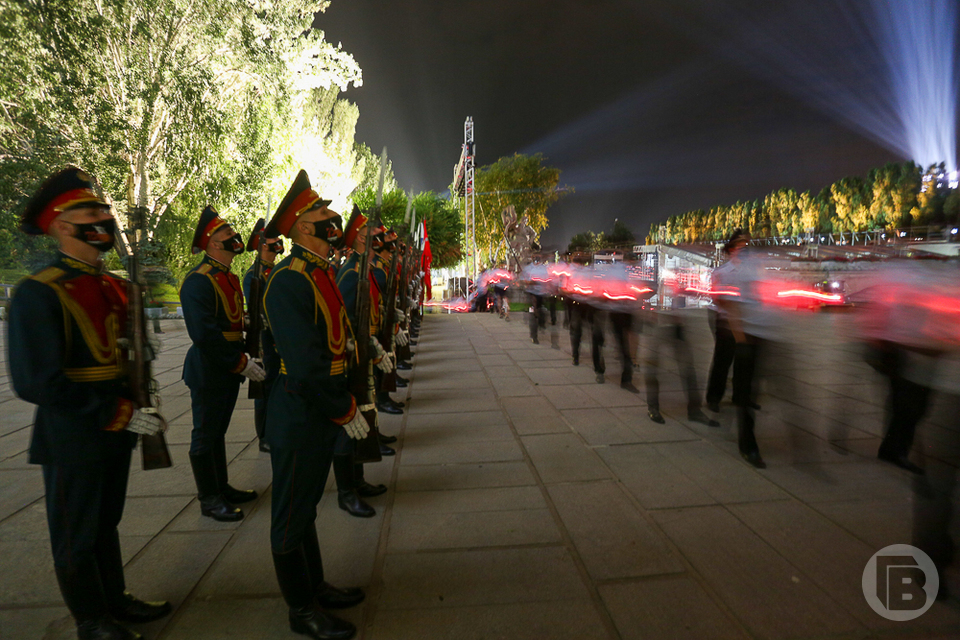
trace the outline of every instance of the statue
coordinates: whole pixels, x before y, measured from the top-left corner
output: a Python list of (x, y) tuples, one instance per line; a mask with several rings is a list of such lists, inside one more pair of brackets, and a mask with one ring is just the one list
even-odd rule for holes
[(502, 215), (504, 226), (504, 237), (507, 248), (507, 264), (509, 270), (517, 273), (525, 266), (531, 263), (533, 252), (539, 249), (536, 240), (536, 233), (529, 225), (527, 216), (523, 216), (518, 220), (516, 211), (513, 205), (510, 205), (503, 210)]

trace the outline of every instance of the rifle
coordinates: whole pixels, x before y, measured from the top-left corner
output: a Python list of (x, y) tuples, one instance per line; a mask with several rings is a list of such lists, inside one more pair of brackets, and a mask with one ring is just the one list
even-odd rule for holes
[[(246, 332), (245, 349), (250, 357), (262, 360), (261, 332), (263, 328), (262, 307), (262, 266), (260, 255), (264, 240), (265, 225), (258, 233), (257, 249), (255, 254), (250, 291), (250, 300), (247, 301), (249, 321), (249, 327)], [(250, 380), (248, 384), (248, 399), (260, 399), (264, 398), (263, 382)]]
[[(387, 289), (384, 293), (384, 312), (380, 336), (380, 341), (387, 352), (393, 351), (394, 344), (394, 326), (396, 322), (396, 294), (398, 282), (397, 273), (397, 266), (399, 247), (393, 253), (390, 264), (387, 282)], [(395, 368), (383, 375), (382, 382), (383, 391), (396, 392), (396, 372)]]
[(370, 350), (370, 322), (371, 304), (369, 272), (370, 263), (373, 257), (373, 239), (374, 231), (379, 225), (380, 212), (386, 165), (386, 148), (384, 147), (381, 157), (380, 173), (376, 204), (367, 223), (367, 237), (364, 255), (359, 256), (359, 262), (357, 286), (357, 325), (354, 329), (355, 346), (357, 357), (357, 366), (350, 372), (349, 383), (350, 390), (357, 402), (358, 406), (369, 426), (369, 432), (365, 438), (357, 441), (354, 459), (356, 463), (377, 462), (381, 460), (377, 413), (373, 399), (374, 391), (372, 381)]
[[(152, 360), (156, 357), (153, 348), (146, 339), (146, 321), (144, 309), (144, 289), (139, 261), (146, 209), (143, 205), (146, 194), (145, 177), (141, 184), (139, 206), (131, 207), (129, 214), (133, 236), (130, 240), (130, 253), (121, 237), (115, 245), (121, 258), (125, 260), (128, 273), (127, 295), (128, 299), (127, 336), (130, 363), (129, 378), (133, 402), (140, 408), (154, 408), (153, 396), (157, 394), (157, 385), (152, 376)], [(163, 431), (153, 436), (141, 435), (142, 466), (144, 470), (167, 468), (173, 466)], [(158, 414), (165, 432), (167, 424), (162, 417)]]

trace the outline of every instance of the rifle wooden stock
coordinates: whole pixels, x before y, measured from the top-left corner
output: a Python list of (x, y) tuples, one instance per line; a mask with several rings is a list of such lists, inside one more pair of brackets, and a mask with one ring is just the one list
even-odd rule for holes
[(355, 461), (360, 463), (381, 461), (377, 413), (375, 409), (372, 368), (373, 364), (370, 355), (370, 308), (371, 302), (369, 269), (373, 251), (372, 230), (378, 225), (379, 211), (377, 207), (367, 224), (367, 241), (365, 254), (359, 256), (359, 263), (357, 285), (357, 325), (354, 329), (355, 346), (357, 362), (355, 367), (349, 372), (349, 388), (356, 401), (359, 410), (364, 407), (361, 411), (369, 426), (369, 433), (365, 438), (356, 442)]
[[(394, 350), (394, 326), (396, 322), (396, 297), (397, 279), (396, 274), (397, 268), (398, 252), (394, 251), (392, 256), (387, 281), (387, 289), (384, 293), (384, 306), (383, 325), (380, 331), (380, 341), (385, 350), (389, 352)], [(397, 391), (396, 380), (396, 368), (384, 374), (381, 381), (382, 389), (388, 392), (393, 392)]]
[[(133, 212), (133, 217), (141, 222), (135, 225), (136, 236), (131, 244), (133, 252), (127, 256), (127, 266), (129, 279), (127, 287), (128, 302), (129, 370), (129, 380), (133, 402), (140, 408), (153, 408), (152, 388), (153, 384), (150, 358), (147, 357), (146, 322), (144, 307), (144, 293), (141, 281), (138, 252), (139, 238), (139, 229), (142, 224), (142, 211)], [(147, 470), (172, 467), (172, 462), (163, 431), (153, 436), (141, 435), (142, 469)], [(119, 252), (125, 253), (122, 239), (117, 244)], [(167, 427), (165, 420), (159, 415), (164, 432)]]
[[(250, 298), (247, 302), (249, 323), (245, 338), (245, 348), (250, 357), (262, 360), (261, 332), (263, 328), (262, 315), (262, 293), (261, 286), (262, 266), (258, 248), (253, 267), (252, 277), (250, 285)], [(263, 381), (248, 380), (248, 399), (262, 399), (264, 396)], [(261, 230), (260, 235), (260, 243), (262, 246), (263, 238)]]

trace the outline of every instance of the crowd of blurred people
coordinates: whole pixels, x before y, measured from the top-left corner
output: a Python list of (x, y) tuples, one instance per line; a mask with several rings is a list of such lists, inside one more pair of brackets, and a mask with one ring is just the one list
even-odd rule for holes
[[(652, 271), (630, 261), (610, 264), (543, 263), (527, 265), (519, 274), (502, 269), (487, 270), (477, 280), (477, 293), (457, 310), (494, 311), (509, 320), (509, 293), (528, 308), (530, 340), (537, 345), (548, 321), (556, 326), (559, 309), (563, 311), (562, 325), (569, 330), (572, 364), (579, 367), (583, 332), (589, 332), (593, 367), (597, 383), (606, 383), (605, 333), (612, 333), (620, 363), (620, 386), (630, 393), (641, 393), (634, 383), (634, 371), (642, 369), (648, 416), (653, 422), (665, 423), (659, 404), (659, 375), (663, 351), (672, 351), (687, 400), (687, 420), (719, 428), (720, 411), (732, 369), (732, 394), (739, 451), (746, 462), (759, 469), (766, 467), (756, 436), (760, 374), (771, 352), (793, 340), (790, 329), (801, 315), (826, 306), (840, 306), (845, 311), (843, 340), (856, 342), (865, 361), (885, 378), (886, 396), (875, 401), (885, 403), (884, 434), (876, 457), (913, 474), (918, 489), (915, 504), (915, 544), (929, 554), (941, 569), (952, 561), (954, 545), (948, 534), (960, 446), (960, 342), (960, 265), (956, 259), (887, 259), (858, 272), (857, 285), (841, 294), (832, 283), (809, 282), (809, 269), (791, 269), (790, 261), (763, 247), (751, 246), (751, 235), (738, 229), (722, 247), (722, 262), (712, 270), (708, 282)], [(691, 308), (704, 308), (715, 340), (703, 395), (687, 336)], [(912, 451), (917, 430), (935, 397), (946, 414), (954, 416), (947, 437), (934, 438), (920, 451)], [(645, 335), (644, 363), (638, 359), (639, 335)], [(556, 330), (550, 332), (552, 347), (559, 348)]]

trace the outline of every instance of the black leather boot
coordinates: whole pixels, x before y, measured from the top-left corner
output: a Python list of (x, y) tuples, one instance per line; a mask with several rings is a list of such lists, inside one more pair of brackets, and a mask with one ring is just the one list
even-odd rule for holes
[(361, 588), (337, 588), (325, 581), (319, 544), (315, 527), (309, 527), (304, 537), (302, 545), (303, 552), (314, 593), (320, 606), (329, 609), (349, 608), (358, 604), (364, 600), (365, 594)]
[(76, 621), (79, 640), (141, 640), (141, 636), (117, 624), (109, 615), (96, 560), (91, 559), (75, 563), (72, 568), (54, 567), (64, 601)]
[(353, 516), (366, 518), (376, 516), (376, 511), (368, 504), (363, 501), (357, 493), (353, 457), (349, 455), (334, 455), (333, 464), (338, 496), (338, 506)]
[(259, 496), (255, 490), (242, 490), (236, 489), (229, 485), (228, 480), (228, 473), (225, 448), (225, 442), (221, 439), (218, 444), (214, 447), (214, 457), (216, 464), (217, 479), (219, 492), (228, 503), (235, 504), (241, 504), (255, 500)]
[(240, 521), (244, 516), (242, 510), (227, 503), (219, 492), (214, 457), (212, 452), (197, 454), (191, 454), (190, 459), (193, 472), (197, 486), (202, 515), (210, 517), (218, 521)]
[(738, 439), (739, 449), (742, 456), (749, 464), (759, 469), (763, 469), (767, 466), (761, 457), (754, 433), (755, 420), (754, 422), (753, 409), (749, 406), (742, 405), (738, 407)]
[(156, 602), (146, 602), (138, 599), (126, 591), (123, 569), (122, 555), (118, 532), (114, 531), (101, 533), (96, 544), (97, 563), (104, 595), (107, 603), (109, 612), (116, 621), (130, 623), (145, 623), (160, 619), (170, 614), (173, 608), (168, 601)]
[(364, 477), (364, 469), (363, 464), (355, 463), (354, 468), (354, 474), (355, 482), (358, 494), (362, 497), (373, 497), (381, 495), (387, 491), (387, 487), (383, 484), (373, 485), (367, 482)]
[(307, 565), (302, 548), (298, 547), (295, 551), (283, 554), (272, 554), (279, 585), (285, 601), (289, 608), (288, 620), (292, 631), (319, 640), (332, 640), (347, 639), (355, 636), (356, 630), (353, 624), (326, 613), (320, 609), (316, 602)]

